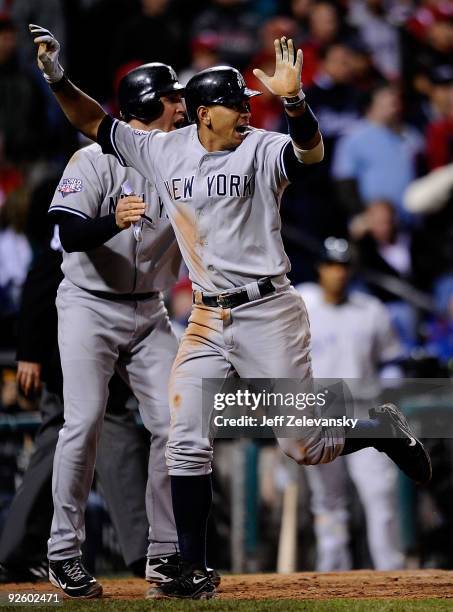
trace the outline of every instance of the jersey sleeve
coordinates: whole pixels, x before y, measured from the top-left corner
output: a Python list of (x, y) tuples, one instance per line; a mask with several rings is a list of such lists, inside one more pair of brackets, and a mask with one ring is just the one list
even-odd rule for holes
[(282, 187), (286, 185), (289, 181), (286, 171), (283, 157), (285, 147), (291, 140), (289, 135), (271, 132), (263, 132), (260, 141), (256, 154), (256, 160), (258, 168), (262, 168), (266, 179), (268, 179), (274, 191), (278, 191)]
[(70, 213), (87, 220), (97, 216), (99, 207), (99, 203), (102, 199), (102, 185), (90, 155), (83, 148), (74, 154), (65, 169), (61, 179), (56, 189), (49, 209), (49, 213)]
[(121, 165), (134, 168), (138, 172), (145, 178), (152, 182), (154, 177), (154, 169), (153, 158), (157, 158), (158, 154), (158, 144), (164, 133), (158, 130), (145, 131), (133, 128), (126, 123), (112, 118), (111, 116), (107, 115), (100, 124), (97, 136), (97, 142), (101, 146), (103, 153), (114, 155)]

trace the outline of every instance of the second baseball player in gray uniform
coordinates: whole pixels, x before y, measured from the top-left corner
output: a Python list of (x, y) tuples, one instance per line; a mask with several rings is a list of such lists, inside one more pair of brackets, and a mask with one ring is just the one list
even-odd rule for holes
[[(102, 594), (102, 588), (85, 570), (80, 559), (82, 543), (84, 539), (84, 512), (92, 480), (97, 446), (107, 401), (109, 380), (116, 369), (129, 386), (138, 400), (141, 417), (151, 436), (146, 506), (150, 526), (146, 573), (149, 580), (166, 580), (169, 568), (175, 569), (178, 546), (171, 501), (170, 481), (165, 463), (165, 452), (170, 416), (167, 397), (168, 376), (177, 351), (177, 341), (171, 329), (161, 292), (177, 280), (181, 259), (172, 229), (153, 185), (132, 168), (126, 168), (110, 155), (104, 155), (98, 143), (74, 153), (64, 172), (49, 209), (59, 223), (61, 241), (64, 249), (62, 269), (65, 275), (57, 293), (58, 334), (63, 374), (64, 409), (65, 423), (60, 433), (54, 460), (53, 485), (54, 514), (48, 548), (50, 580), (72, 597), (94, 597)], [(124, 119), (135, 128), (172, 130), (186, 120), (181, 95), (182, 88), (170, 66), (154, 63), (139, 67), (124, 77), (119, 88), (119, 104)]]
[[(247, 88), (240, 72), (226, 66), (201, 71), (188, 82), (185, 92), (186, 109), (193, 125), (170, 134), (154, 131), (144, 135), (105, 115), (98, 105), (68, 82), (58, 62), (59, 45), (49, 33), (33, 26), (39, 63), (66, 115), (74, 125), (95, 139), (109, 152), (153, 181), (171, 221), (194, 287), (194, 307), (173, 368), (169, 388), (172, 417), (167, 453), (178, 538), (185, 569), (180, 577), (155, 589), (154, 597), (210, 598), (216, 594), (205, 564), (206, 526), (211, 504), (211, 480), (212, 441), (202, 435), (201, 391), (203, 378), (224, 378), (235, 375), (248, 378), (292, 378), (303, 381), (311, 379), (308, 318), (303, 302), (286, 277), (289, 268), (280, 233), (279, 203), (283, 191), (292, 176), (297, 175), (301, 163), (316, 163), (324, 157), (318, 124), (301, 91), (302, 52), (295, 56), (292, 41), (275, 40), (276, 70), (272, 78), (259, 71), (254, 72), (273, 93), (283, 97), (288, 120), (289, 136), (251, 128), (249, 98), (260, 93)], [(387, 431), (392, 443), (380, 445), (404, 470), (418, 480), (429, 479), (430, 463), (421, 444), (407, 445), (413, 438), (404, 419), (396, 408), (384, 407), (374, 421), (359, 422), (363, 439), (376, 429)], [(312, 428), (302, 430), (300, 440), (278, 440), (285, 453), (303, 465), (330, 461), (342, 453), (348, 453), (378, 442), (351, 438), (343, 428)]]
[[(375, 404), (380, 391), (379, 368), (385, 364), (390, 364), (402, 357), (402, 349), (393, 329), (385, 306), (374, 297), (358, 291), (349, 291), (347, 286), (350, 274), (351, 255), (345, 240), (331, 237), (326, 240), (318, 267), (319, 284), (303, 284), (297, 287), (303, 297), (309, 315), (312, 338), (311, 350), (313, 373), (316, 378), (326, 379), (337, 378), (345, 379), (354, 397), (353, 411), (358, 418), (366, 416), (369, 407)], [(380, 570), (402, 569), (404, 562), (399, 535), (399, 516), (397, 504), (397, 470), (388, 457), (372, 448), (366, 448), (328, 464), (307, 467), (306, 473), (311, 493), (310, 503), (313, 515), (317, 549), (317, 571), (346, 571), (353, 566), (348, 544), (349, 500), (346, 474), (350, 476), (356, 488), (365, 513), (368, 544), (374, 568)]]

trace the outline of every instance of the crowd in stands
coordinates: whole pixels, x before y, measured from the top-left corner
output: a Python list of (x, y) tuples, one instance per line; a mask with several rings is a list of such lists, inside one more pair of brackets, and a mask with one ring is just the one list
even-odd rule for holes
[[(36, 66), (35, 49), (28, 33), (28, 23), (43, 24), (62, 42), (62, 63), (69, 77), (116, 115), (115, 90), (125, 72), (144, 62), (161, 61), (173, 65), (184, 84), (197, 71), (218, 64), (229, 64), (241, 69), (250, 88), (264, 90), (251, 71), (255, 67), (271, 72), (274, 62), (274, 38), (285, 35), (304, 51), (303, 85), (308, 101), (319, 120), (327, 155), (320, 165), (307, 167), (302, 177), (287, 188), (282, 203), (283, 236), (292, 265), (291, 280), (296, 284), (316, 280), (316, 261), (327, 236), (347, 238), (354, 247), (355, 283), (385, 302), (408, 358), (416, 354), (436, 359), (435, 376), (453, 372), (453, 1), (447, 0), (35, 0), (0, 0), (0, 351), (14, 351), (21, 287), (31, 262), (47, 239), (44, 218), (54, 189), (70, 154), (84, 142), (68, 124)], [(252, 126), (286, 132), (282, 102), (266, 91), (252, 100)], [(190, 288), (183, 282), (172, 294), (189, 305)], [(184, 319), (176, 312), (178, 324)]]

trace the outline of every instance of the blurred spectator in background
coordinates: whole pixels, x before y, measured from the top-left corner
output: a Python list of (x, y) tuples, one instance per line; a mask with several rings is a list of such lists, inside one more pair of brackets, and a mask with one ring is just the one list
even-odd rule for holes
[[(394, 206), (386, 200), (374, 200), (368, 204), (364, 212), (354, 217), (349, 227), (351, 237), (358, 247), (361, 265), (369, 269), (404, 278), (410, 278), (412, 270), (410, 247), (410, 235), (406, 232), (399, 230)], [(380, 299), (386, 299), (380, 295)]]
[(249, 65), (243, 73), (249, 87), (261, 91), (262, 95), (251, 98), (252, 120), (252, 126), (273, 131), (286, 131), (286, 123), (283, 116), (281, 101), (264, 87), (260, 81), (253, 75), (253, 68), (259, 68), (270, 75), (274, 71), (275, 55), (274, 40), (282, 35), (292, 38), (296, 31), (296, 21), (286, 17), (274, 17), (262, 24), (259, 34), (260, 38), (260, 50), (252, 59)]
[(407, 25), (409, 30), (414, 37), (421, 41), (425, 40), (431, 28), (434, 24), (453, 18), (453, 8), (452, 3), (448, 0), (421, 0), (416, 4), (419, 6), (413, 6), (413, 10)]
[(303, 50), (304, 58), (304, 68), (303, 72), (304, 86), (306, 88), (311, 85), (320, 68), (320, 65), (323, 52), (328, 46), (340, 40), (340, 35), (341, 23), (339, 17), (337, 6), (333, 3), (326, 0), (312, 4), (308, 20), (308, 30), (307, 34), (302, 41), (297, 41)]
[(366, 42), (355, 39), (348, 44), (351, 54), (353, 77), (353, 81), (356, 88), (363, 94), (365, 94), (384, 82), (385, 80), (382, 74), (377, 68), (374, 63)]
[(0, 133), (0, 210), (5, 201), (6, 196), (21, 185), (24, 179), (23, 174), (20, 170), (5, 157), (5, 153), (3, 149), (3, 135)]
[(214, 66), (220, 64), (218, 49), (219, 40), (216, 34), (207, 32), (209, 33), (203, 33), (199, 36), (192, 39), (191, 44), (192, 60), (191, 64), (179, 73), (179, 81), (184, 87), (190, 78), (200, 71)]
[(386, 304), (392, 323), (407, 353), (415, 346), (417, 340), (416, 325), (417, 321), (415, 310), (399, 296), (388, 289), (388, 285), (393, 286), (392, 280), (397, 279), (408, 282), (412, 282), (412, 259), (411, 238), (408, 232), (400, 229), (394, 206), (390, 202), (383, 200), (376, 200), (369, 203), (365, 211), (355, 216), (349, 226), (351, 238), (355, 241), (358, 252), (358, 258), (359, 274), (373, 294)]
[(401, 69), (400, 63), (399, 42), (399, 36), (398, 31), (392, 24), (386, 11), (386, 7), (387, 3), (383, 0), (350, 0), (349, 5), (349, 21), (356, 26), (361, 38), (367, 45), (371, 52), (373, 61), (378, 70), (382, 73), (387, 80), (391, 81), (395, 80), (399, 77)]
[(438, 66), (432, 71), (431, 80), (432, 86), (431, 93), (432, 109), (433, 107), (432, 119), (426, 129), (426, 150), (427, 166), (431, 170), (453, 161), (453, 63), (452, 65)]
[(419, 96), (413, 96), (416, 102), (408, 105), (408, 115), (411, 122), (421, 130), (425, 131), (426, 127), (429, 123), (435, 122), (449, 117), (451, 113), (451, 85), (453, 81), (453, 64), (447, 64), (445, 65), (435, 66), (431, 71), (424, 74), (420, 79)]
[(348, 133), (356, 123), (359, 118), (359, 113), (361, 96), (354, 84), (353, 55), (349, 47), (342, 43), (335, 43), (324, 48), (320, 53), (321, 63), (312, 85), (306, 92), (309, 103), (323, 128), (323, 137), (325, 149), (325, 155), (324, 164), (329, 166), (333, 147), (338, 138)]
[(381, 199), (391, 202), (395, 207), (399, 218), (410, 222), (410, 216), (403, 210), (402, 199), (404, 190), (415, 177), (417, 170), (417, 157), (423, 150), (423, 141), (418, 132), (403, 123), (402, 108), (398, 89), (390, 85), (384, 85), (377, 88), (371, 93), (365, 120), (360, 123), (355, 130), (341, 139), (336, 147), (332, 170), (333, 176), (337, 181), (338, 195), (349, 217), (359, 212), (371, 201)]
[(294, 38), (296, 46), (308, 35), (310, 14), (314, 3), (313, 0), (288, 0), (288, 12), (293, 19), (297, 22), (298, 31)]
[(0, 347), (14, 347), (16, 330), (15, 326), (21, 295), (21, 291), (32, 257), (31, 249), (27, 239), (24, 235), (29, 198), (29, 192), (24, 188), (18, 188), (9, 195), (0, 211)]
[[(192, 36), (197, 37), (203, 34), (215, 35), (218, 41), (217, 48), (221, 63), (231, 65), (241, 70), (246, 66), (257, 49), (257, 33), (260, 17), (248, 10), (249, 0), (212, 0), (211, 4), (195, 21), (193, 25)], [(178, 62), (167, 61), (177, 68), (181, 61), (181, 57)]]
[(401, 49), (402, 67), (402, 77), (404, 81), (407, 101), (412, 102), (414, 98), (414, 93), (424, 95), (427, 80), (431, 72), (438, 66), (452, 64), (453, 44), (453, 3), (449, 1), (435, 0), (422, 0), (412, 17), (408, 21), (405, 28), (402, 32), (402, 45)]
[[(376, 298), (348, 289), (351, 267), (351, 255), (346, 241), (330, 237), (326, 241), (318, 268), (319, 285), (301, 285), (297, 287), (304, 299), (310, 319), (312, 367), (314, 378), (343, 378), (353, 397), (353, 404), (345, 410), (356, 418), (365, 418), (371, 406), (377, 403), (380, 391), (379, 370), (385, 363), (394, 362), (403, 355), (385, 308)], [(370, 448), (351, 455), (341, 457), (330, 464), (307, 467), (306, 473), (311, 493), (311, 506), (314, 517), (317, 554), (317, 571), (337, 571), (352, 569), (352, 557), (349, 545), (349, 515), (348, 474), (354, 483), (365, 512), (368, 544), (374, 568), (381, 570), (401, 569), (404, 564), (399, 535), (399, 516), (396, 497), (397, 473), (393, 464), (384, 454)]]
[(0, 138), (4, 155), (10, 162), (19, 163), (33, 161), (45, 155), (46, 151), (45, 142), (46, 112), (44, 96), (40, 87), (28, 68), (21, 67), (19, 61), (18, 54), (17, 31), (11, 19), (3, 14), (0, 19)]

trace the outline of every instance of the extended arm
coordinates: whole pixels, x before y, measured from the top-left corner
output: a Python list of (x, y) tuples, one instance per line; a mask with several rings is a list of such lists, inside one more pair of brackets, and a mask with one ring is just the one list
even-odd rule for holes
[(72, 84), (67, 78), (59, 62), (59, 55), (60, 45), (51, 32), (38, 25), (30, 24), (29, 28), (35, 43), (38, 47), (38, 66), (43, 73), (44, 77), (49, 84), (58, 102), (67, 118), (76, 129), (82, 132), (90, 139), (96, 140), (99, 125), (106, 114), (98, 103)]

